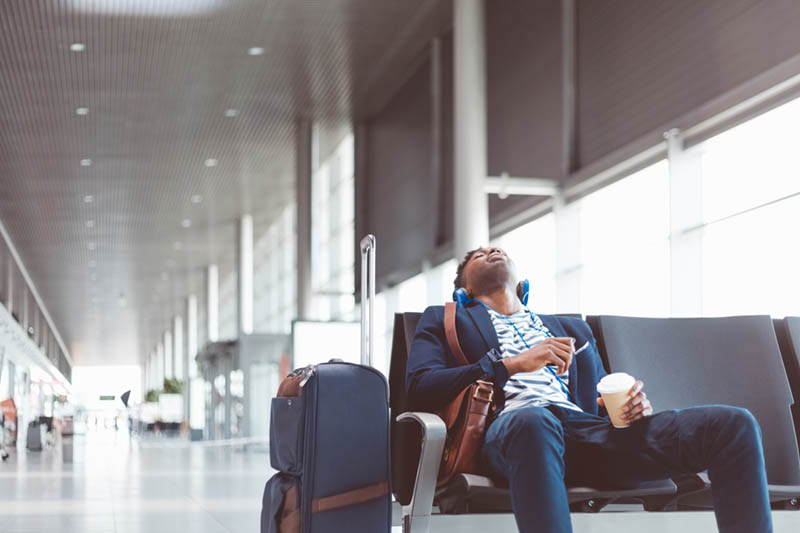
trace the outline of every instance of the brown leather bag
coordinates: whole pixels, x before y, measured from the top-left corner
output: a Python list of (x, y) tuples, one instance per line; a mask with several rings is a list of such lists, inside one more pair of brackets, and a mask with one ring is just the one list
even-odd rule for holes
[[(438, 413), (443, 420), (448, 430), (437, 482), (437, 486), (445, 485), (454, 475), (461, 473), (478, 474), (478, 460), (488, 424), (488, 420), (494, 393), (493, 383), (479, 380), (464, 390), (446, 407)], [(461, 366), (470, 364), (459, 345), (456, 329), (456, 315), (457, 303), (448, 301), (445, 305), (444, 325), (448, 346)]]

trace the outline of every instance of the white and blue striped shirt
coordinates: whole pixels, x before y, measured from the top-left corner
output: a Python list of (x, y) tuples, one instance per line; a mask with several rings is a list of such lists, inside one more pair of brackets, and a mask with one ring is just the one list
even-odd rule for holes
[[(556, 405), (575, 410), (582, 411), (579, 407), (571, 402), (558, 380), (549, 370), (543, 368), (535, 372), (518, 373), (510, 377), (504, 386), (506, 400), (503, 413), (528, 405), (539, 406)], [(510, 316), (502, 315), (487, 307), (497, 335), (503, 357), (513, 356), (527, 350), (526, 342), (531, 347), (547, 338), (549, 331), (538, 316), (529, 312), (526, 308)], [(560, 376), (565, 386), (568, 385), (568, 374)], [(520, 336), (524, 337), (525, 343)]]

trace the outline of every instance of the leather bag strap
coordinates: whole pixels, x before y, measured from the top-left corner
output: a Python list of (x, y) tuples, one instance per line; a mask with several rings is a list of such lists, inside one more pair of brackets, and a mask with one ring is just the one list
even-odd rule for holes
[(457, 334), (456, 325), (456, 318), (457, 302), (445, 302), (444, 321), (445, 331), (446, 337), (450, 350), (456, 358), (459, 364), (463, 366), (470, 365), (460, 345)]
[(316, 499), (312, 501), (312, 513), (322, 512), (349, 506), (379, 498), (388, 494), (388, 482), (384, 481), (372, 485), (322, 498)]
[(281, 512), (278, 528), (279, 533), (300, 533), (300, 511), (296, 488), (293, 486), (287, 490)]

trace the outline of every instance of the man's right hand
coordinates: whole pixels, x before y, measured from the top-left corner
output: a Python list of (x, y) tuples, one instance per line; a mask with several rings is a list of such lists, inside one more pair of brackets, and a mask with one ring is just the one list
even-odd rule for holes
[(555, 365), (557, 369), (557, 374), (561, 375), (566, 372), (571, 364), (574, 351), (574, 339), (569, 337), (553, 337), (540, 342), (527, 350), (516, 355), (501, 359), (508, 371), (509, 376), (523, 372), (534, 372), (548, 365)]

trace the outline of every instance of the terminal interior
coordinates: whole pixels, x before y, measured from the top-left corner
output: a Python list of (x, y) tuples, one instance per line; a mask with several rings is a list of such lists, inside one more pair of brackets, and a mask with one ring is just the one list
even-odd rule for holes
[[(800, 3), (790, 1), (388, 0), (4, 0), (0, 5), (0, 408), (0, 532), (258, 532), (264, 485), (273, 472), (269, 456), (270, 400), (290, 370), (335, 359), (360, 363), (362, 305), (360, 239), (371, 233), (377, 240), (371, 364), (388, 377), (399, 346), (398, 315), (451, 301), (456, 267), (466, 251), (489, 243), (503, 248), (532, 287), (529, 307), (534, 313), (663, 318), (757, 316), (775, 326), (773, 382), (747, 384), (781, 393), (790, 430), (774, 438), (795, 454), (766, 460), (772, 471), (799, 471), (800, 397), (800, 33)], [(716, 531), (712, 510), (648, 512), (637, 502), (618, 502), (599, 511), (572, 509), (573, 528), (577, 531)], [(518, 531), (510, 512), (448, 514), (434, 507), (429, 531)], [(797, 497), (772, 504), (775, 532), (800, 531)], [(401, 532), (410, 507), (394, 502), (392, 532)], [(736, 353), (712, 380), (725, 378), (745, 354)]]

